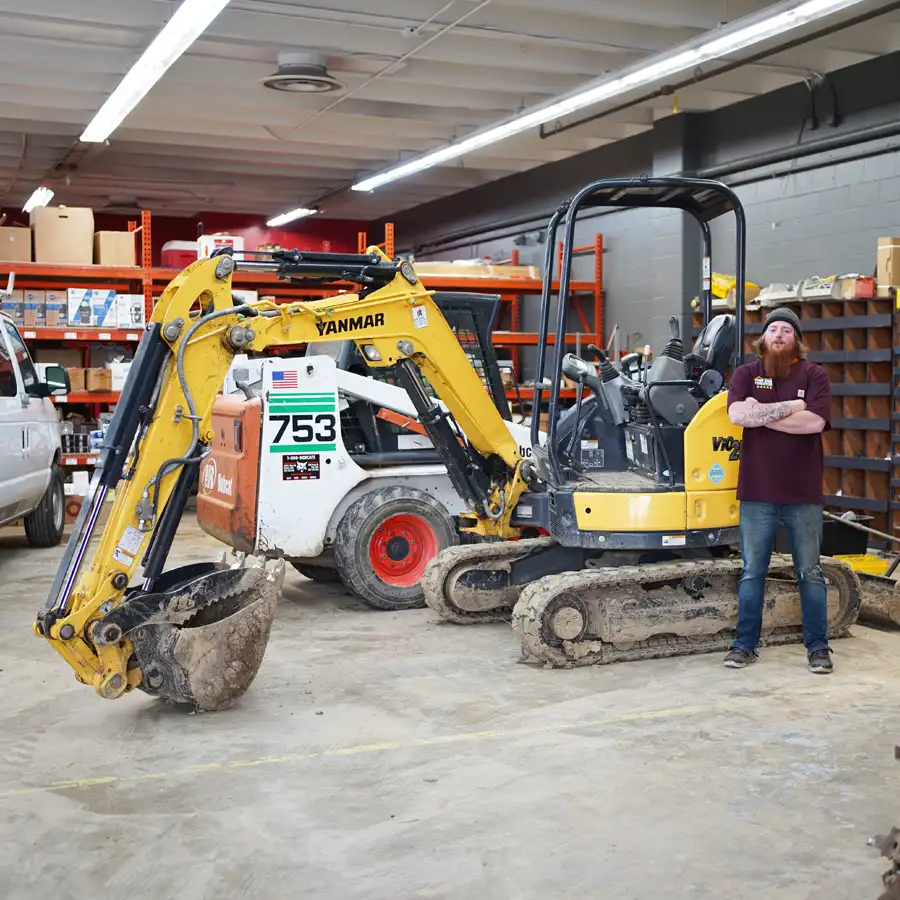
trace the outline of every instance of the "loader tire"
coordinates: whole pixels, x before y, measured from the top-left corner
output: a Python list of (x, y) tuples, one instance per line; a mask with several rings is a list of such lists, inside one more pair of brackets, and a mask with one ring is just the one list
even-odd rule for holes
[(59, 545), (63, 536), (65, 521), (65, 497), (62, 474), (59, 464), (54, 462), (52, 467), (50, 482), (39, 504), (24, 520), (24, 526), (28, 542), (32, 547), (47, 548)]
[(399, 610), (425, 607), (424, 590), (421, 582), (428, 563), (442, 550), (459, 542), (459, 536), (452, 518), (443, 505), (427, 493), (415, 488), (394, 485), (372, 491), (362, 496), (349, 507), (337, 527), (333, 549), (336, 567), (345, 586), (369, 606), (383, 610)]
[(310, 580), (319, 583), (341, 583), (341, 579), (340, 575), (336, 569), (328, 566), (313, 564), (306, 564), (292, 559), (291, 564), (299, 573)]

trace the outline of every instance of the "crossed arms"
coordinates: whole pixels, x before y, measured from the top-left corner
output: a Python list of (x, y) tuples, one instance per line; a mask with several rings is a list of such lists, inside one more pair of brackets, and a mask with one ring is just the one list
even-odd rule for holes
[(800, 399), (771, 403), (759, 403), (753, 396), (743, 400), (732, 403), (728, 410), (730, 420), (733, 424), (747, 428), (766, 427), (789, 434), (810, 434), (822, 432), (826, 426), (825, 419), (807, 409), (805, 401)]

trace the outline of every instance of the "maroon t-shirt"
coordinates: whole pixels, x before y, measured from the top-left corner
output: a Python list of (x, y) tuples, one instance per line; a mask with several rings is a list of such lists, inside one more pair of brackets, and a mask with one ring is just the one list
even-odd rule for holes
[[(822, 434), (788, 434), (764, 426), (743, 429), (737, 492), (738, 500), (778, 503), (822, 503), (824, 456)], [(728, 387), (727, 405), (752, 397), (761, 403), (780, 402), (799, 398), (805, 400), (807, 409), (823, 418), (826, 423), (826, 430), (830, 428), (830, 385), (826, 371), (820, 365), (804, 360), (795, 363), (786, 379), (775, 380), (767, 377), (761, 360), (742, 365), (734, 371)]]

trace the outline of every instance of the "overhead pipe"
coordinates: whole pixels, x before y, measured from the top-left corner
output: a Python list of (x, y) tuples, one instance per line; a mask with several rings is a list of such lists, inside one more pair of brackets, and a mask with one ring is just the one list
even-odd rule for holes
[[(859, 129), (809, 142), (766, 151), (701, 170), (703, 177), (718, 179), (737, 173), (841, 149), (845, 147), (874, 141), (900, 135), (900, 121)], [(844, 160), (838, 159), (825, 164), (839, 163)]]

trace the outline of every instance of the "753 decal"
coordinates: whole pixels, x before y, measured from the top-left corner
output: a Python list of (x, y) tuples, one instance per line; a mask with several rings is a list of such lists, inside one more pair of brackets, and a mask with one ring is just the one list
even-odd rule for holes
[(269, 420), (274, 423), (278, 423), (279, 427), (274, 440), (275, 444), (286, 442), (294, 444), (321, 443), (327, 443), (336, 441), (336, 430), (337, 424), (335, 415), (331, 413), (321, 413), (319, 414), (269, 414)]

